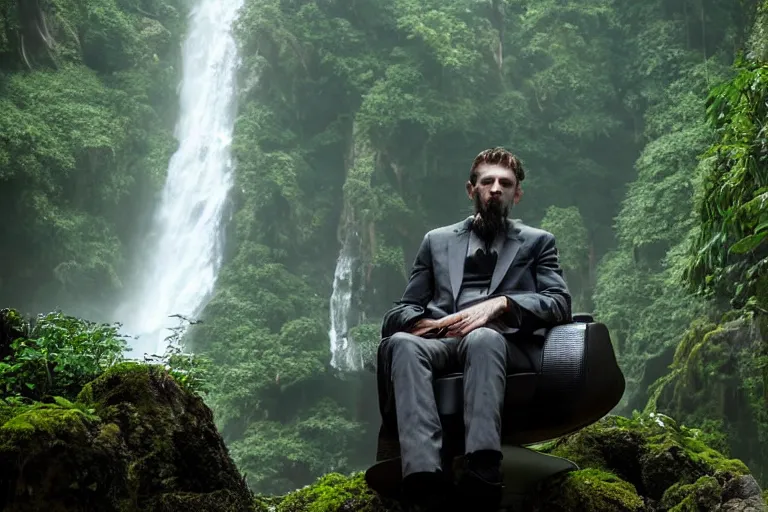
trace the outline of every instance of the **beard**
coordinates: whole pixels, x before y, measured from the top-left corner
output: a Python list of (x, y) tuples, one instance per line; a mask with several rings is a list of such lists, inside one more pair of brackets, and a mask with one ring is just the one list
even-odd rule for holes
[(509, 206), (503, 204), (501, 200), (496, 198), (492, 198), (485, 204), (482, 203), (479, 194), (475, 193), (474, 197), (475, 211), (475, 217), (472, 225), (472, 229), (482, 241), (488, 244), (492, 243), (496, 236), (506, 230), (507, 226), (507, 216), (509, 212)]

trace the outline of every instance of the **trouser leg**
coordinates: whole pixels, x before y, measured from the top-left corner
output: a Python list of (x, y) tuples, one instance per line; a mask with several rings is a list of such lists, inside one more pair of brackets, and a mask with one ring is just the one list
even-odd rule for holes
[(440, 469), (440, 452), (442, 445), (442, 430), (434, 395), (433, 374), (443, 372), (450, 364), (453, 348), (442, 340), (436, 339), (426, 339), (406, 333), (397, 333), (382, 342), (383, 358), (387, 365), (393, 389), (401, 452), (403, 476), (407, 476), (414, 473), (433, 472)]
[(490, 450), (501, 453), (501, 443), (502, 411), (505, 393), (507, 368), (507, 342), (503, 335), (491, 329), (483, 327), (474, 330), (458, 342), (458, 363), (464, 367), (464, 413), (466, 453)]

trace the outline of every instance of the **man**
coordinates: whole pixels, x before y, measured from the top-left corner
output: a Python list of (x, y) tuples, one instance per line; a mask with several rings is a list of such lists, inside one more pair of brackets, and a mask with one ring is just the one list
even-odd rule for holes
[(433, 390), (433, 377), (456, 371), (464, 372), (465, 471), (458, 488), (473, 510), (495, 510), (501, 497), (501, 417), (507, 374), (512, 370), (537, 369), (543, 340), (531, 335), (531, 331), (571, 321), (571, 297), (562, 276), (553, 234), (507, 219), (510, 209), (520, 201), (525, 172), (519, 159), (501, 147), (482, 151), (473, 162), (466, 188), (469, 198), (474, 201), (475, 214), (464, 221), (427, 232), (421, 244), (403, 298), (384, 316), (378, 366), (379, 397), (383, 415), (391, 414), (393, 398), (400, 443), (404, 494), (412, 500), (440, 510), (446, 499), (452, 499), (451, 486), (441, 468), (442, 433)]

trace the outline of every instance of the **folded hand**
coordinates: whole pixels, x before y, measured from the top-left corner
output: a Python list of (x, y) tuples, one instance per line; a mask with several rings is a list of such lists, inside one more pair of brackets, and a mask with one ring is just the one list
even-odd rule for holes
[(446, 321), (448, 326), (447, 337), (462, 337), (467, 335), (473, 330), (486, 325), (492, 320), (501, 315), (507, 309), (507, 299), (504, 297), (497, 297), (482, 302), (444, 318), (440, 321)]
[(421, 336), (431, 331), (443, 331), (437, 337), (463, 337), (476, 328), (482, 327), (503, 313), (507, 307), (507, 299), (503, 297), (497, 297), (477, 304), (471, 307), (440, 319), (420, 319), (409, 332), (417, 336)]
[(434, 329), (439, 329), (438, 324), (439, 320), (424, 318), (426, 319), (421, 319), (415, 323), (409, 332), (414, 335), (421, 336)]

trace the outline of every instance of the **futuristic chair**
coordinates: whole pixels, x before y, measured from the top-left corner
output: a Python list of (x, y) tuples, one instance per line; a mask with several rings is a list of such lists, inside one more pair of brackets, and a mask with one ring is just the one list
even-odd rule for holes
[[(590, 314), (574, 314), (572, 323), (556, 326), (543, 332), (545, 337), (539, 372), (508, 374), (502, 424), (503, 466), (505, 494), (502, 506), (508, 506), (543, 479), (556, 474), (577, 469), (576, 464), (565, 459), (527, 449), (522, 446), (543, 442), (574, 432), (599, 420), (617, 405), (625, 391), (625, 380), (616, 360), (609, 333), (605, 325), (595, 322)], [(461, 373), (454, 373), (436, 379), (434, 384), (435, 396), (443, 427), (443, 460), (453, 460), (464, 453), (463, 410), (463, 378)], [(380, 429), (376, 459), (377, 463), (366, 471), (366, 480), (371, 489), (385, 496), (397, 497), (401, 477), (399, 465), (399, 444), (395, 419), (384, 418)]]

